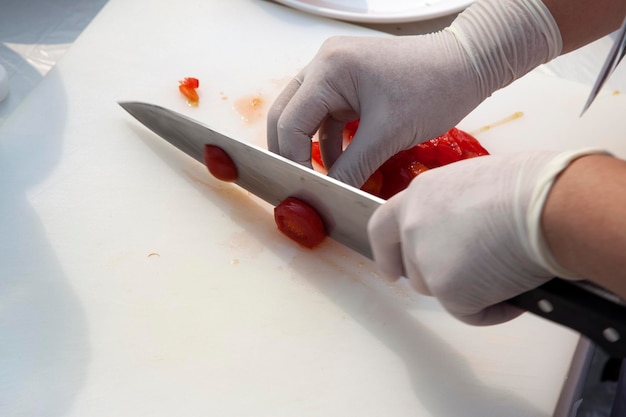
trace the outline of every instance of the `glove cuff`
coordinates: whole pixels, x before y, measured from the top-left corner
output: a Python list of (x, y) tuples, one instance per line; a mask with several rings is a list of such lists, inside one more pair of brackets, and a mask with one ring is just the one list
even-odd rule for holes
[(586, 155), (607, 153), (606, 151), (595, 149), (582, 149), (580, 150), (563, 152), (558, 154), (550, 160), (538, 174), (534, 187), (531, 192), (530, 200), (526, 215), (526, 225), (529, 237), (528, 246), (528, 250), (532, 259), (545, 269), (555, 276), (567, 279), (582, 279), (560, 266), (554, 258), (542, 233), (541, 220), (543, 210), (549, 193), (558, 175), (570, 165), (575, 160)]
[(495, 91), (505, 86), (524, 75), (539, 65), (547, 62), (558, 56), (562, 49), (562, 41), (559, 29), (553, 17), (541, 0), (479, 0), (456, 18), (450, 27), (444, 30), (452, 32), (468, 56), (478, 76), (480, 85), (479, 89), (485, 98), (489, 96)]

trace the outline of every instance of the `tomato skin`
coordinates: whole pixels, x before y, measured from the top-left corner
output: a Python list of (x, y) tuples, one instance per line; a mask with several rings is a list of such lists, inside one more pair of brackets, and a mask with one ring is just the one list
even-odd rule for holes
[(288, 197), (274, 208), (274, 215), (276, 224), (279, 230), (288, 237), (303, 246), (309, 248), (313, 248), (323, 241), (326, 236), (326, 232), (324, 224), (321, 218), (315, 209), (303, 201), (294, 197)]
[(235, 181), (238, 177), (237, 167), (227, 153), (217, 146), (208, 144), (205, 145), (203, 154), (205, 163), (210, 173), (219, 180), (230, 182)]

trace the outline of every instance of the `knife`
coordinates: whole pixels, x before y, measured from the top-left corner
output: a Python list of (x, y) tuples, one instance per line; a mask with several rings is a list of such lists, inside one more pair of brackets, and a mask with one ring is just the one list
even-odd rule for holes
[(623, 58), (626, 53), (626, 18), (621, 27), (616, 34), (616, 39), (609, 54), (606, 59), (604, 64), (580, 115), (581, 117), (596, 98), (599, 92)]
[[(137, 102), (120, 102), (121, 106), (136, 119), (163, 139), (204, 165), (203, 153), (205, 144), (210, 144), (220, 148), (230, 156), (238, 171), (236, 184), (275, 206), (288, 197), (296, 197), (313, 206), (323, 220), (330, 237), (366, 257), (374, 259), (367, 232), (367, 224), (374, 211), (383, 204), (384, 200), (303, 166), (274, 153), (248, 143), (227, 137), (188, 117), (155, 105)], [(506, 302), (576, 331), (592, 340), (610, 355), (616, 357), (626, 357), (626, 303), (613, 294), (586, 281), (572, 281), (555, 278), (541, 286), (511, 299)]]

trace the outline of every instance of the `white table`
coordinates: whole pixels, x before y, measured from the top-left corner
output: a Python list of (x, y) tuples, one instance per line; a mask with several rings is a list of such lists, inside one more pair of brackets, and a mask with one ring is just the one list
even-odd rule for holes
[[(562, 388), (576, 383), (576, 371), (568, 378), (579, 335), (528, 314), (504, 325), (477, 329), (450, 318), (433, 299), (418, 296), (404, 285), (388, 285), (381, 280), (371, 262), (330, 241), (315, 251), (302, 250), (275, 231), (270, 208), (237, 188), (212, 180), (202, 167), (169, 148), (124, 114), (115, 101), (133, 99), (161, 104), (213, 125), (217, 129), (259, 144), (264, 142), (264, 111), (282, 85), (313, 56), (324, 39), (333, 34), (379, 35), (364, 28), (309, 16), (264, 1), (252, 0), (167, 2), (111, 0), (60, 61), (0, 128), (0, 309), (0, 415), (5, 416), (310, 416), (549, 416), (556, 412)], [(548, 122), (530, 90), (556, 89), (568, 103), (586, 94), (583, 86), (536, 75), (492, 98), (463, 122), (468, 131), (498, 120), (499, 112), (526, 109), (524, 121), (479, 135), (494, 153), (545, 145), (529, 138), (528, 132), (562, 126), (557, 114)], [(177, 79), (197, 75), (201, 80), (201, 106), (188, 108), (176, 91)], [(590, 111), (591, 125), (609, 108), (625, 105), (621, 97), (610, 97)], [(243, 108), (251, 96), (266, 104), (255, 114)], [(572, 134), (585, 131), (588, 122), (582, 122)], [(547, 147), (565, 146), (557, 141)]]

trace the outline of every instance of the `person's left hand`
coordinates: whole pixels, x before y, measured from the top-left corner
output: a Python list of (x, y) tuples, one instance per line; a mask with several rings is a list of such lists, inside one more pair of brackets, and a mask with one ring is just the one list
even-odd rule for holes
[[(358, 188), (385, 161), (398, 152), (446, 132), (463, 118), (485, 98), (486, 94), (480, 87), (480, 77), (454, 32), (445, 30), (438, 33), (417, 36), (387, 37), (334, 37), (327, 40), (313, 60), (295, 77), (274, 102), (268, 114), (268, 149), (311, 168), (311, 139), (318, 130), (321, 155), (329, 175)], [(359, 118), (361, 123), (352, 143), (342, 153), (343, 131), (345, 123)]]

